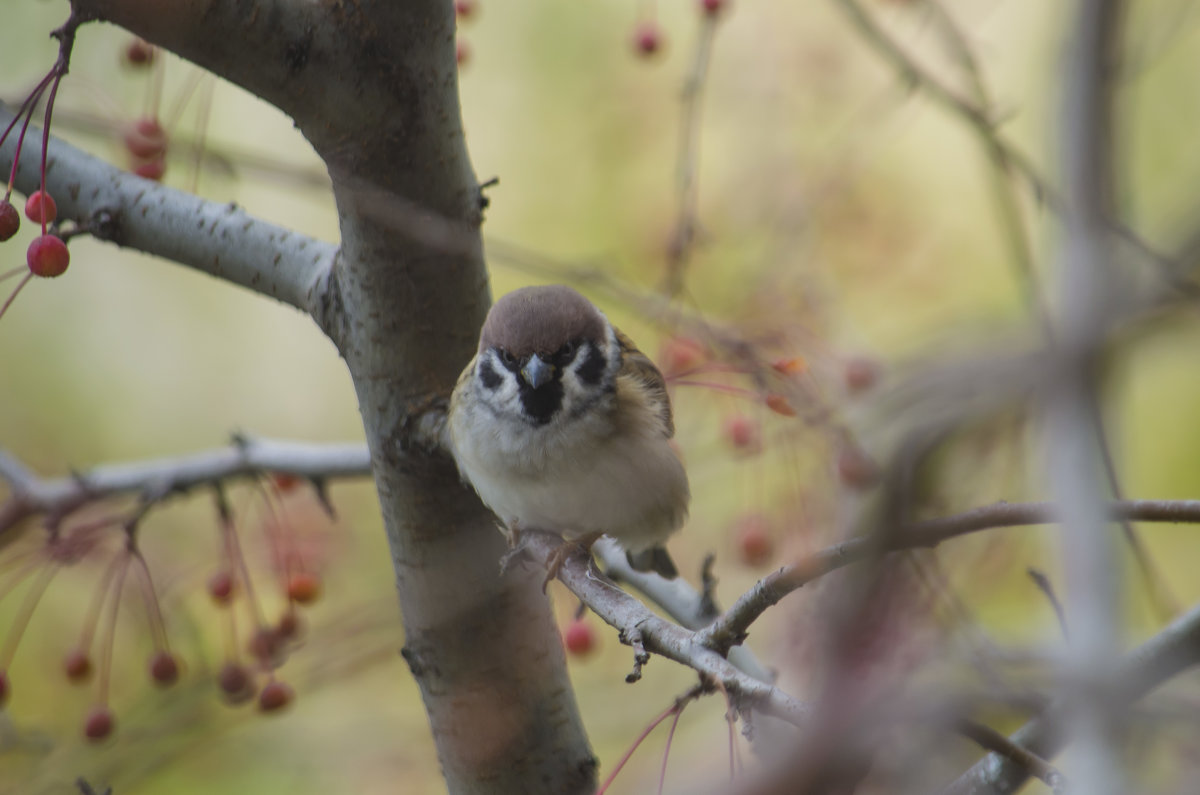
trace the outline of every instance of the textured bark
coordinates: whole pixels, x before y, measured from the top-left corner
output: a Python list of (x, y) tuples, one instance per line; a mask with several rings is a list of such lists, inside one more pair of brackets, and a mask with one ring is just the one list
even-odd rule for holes
[(356, 387), (395, 570), (406, 634), (405, 657), (420, 685), (449, 790), (454, 793), (573, 793), (595, 789), (595, 764), (580, 722), (555, 625), (536, 575), (498, 576), (502, 540), (489, 513), (462, 487), (452, 464), (443, 454), (425, 455), (408, 444), (406, 421), (411, 414), (447, 396), (470, 355), (490, 299), (479, 231), (481, 219), (479, 190), (465, 150), (458, 105), (454, 10), (449, 0), (310, 2), (274, 0), (75, 0), (78, 15), (111, 21), (236, 83), (288, 112), (328, 166), (334, 184), (342, 238), (336, 262), (307, 307), (341, 350)]

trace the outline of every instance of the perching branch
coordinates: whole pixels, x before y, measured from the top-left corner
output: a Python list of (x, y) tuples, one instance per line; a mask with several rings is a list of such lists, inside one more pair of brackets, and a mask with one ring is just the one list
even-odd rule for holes
[[(639, 601), (622, 590), (592, 565), (590, 556), (575, 545), (569, 552), (557, 575), (564, 585), (607, 623), (620, 631), (623, 641), (681, 663), (720, 683), (741, 708), (751, 708), (801, 727), (809, 715), (808, 707), (780, 689), (753, 678), (740, 671), (721, 655), (701, 644), (698, 635), (657, 616)], [(522, 537), (522, 548), (540, 565), (550, 559), (559, 549), (562, 541), (555, 536), (527, 531)], [(639, 659), (634, 662), (636, 672), (646, 659)]]

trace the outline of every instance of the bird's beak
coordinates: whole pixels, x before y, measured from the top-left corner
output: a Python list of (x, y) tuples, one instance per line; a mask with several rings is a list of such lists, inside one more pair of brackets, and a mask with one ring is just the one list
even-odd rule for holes
[(549, 381), (553, 374), (554, 367), (544, 362), (534, 353), (521, 370), (521, 374), (524, 379), (532, 388), (536, 389)]

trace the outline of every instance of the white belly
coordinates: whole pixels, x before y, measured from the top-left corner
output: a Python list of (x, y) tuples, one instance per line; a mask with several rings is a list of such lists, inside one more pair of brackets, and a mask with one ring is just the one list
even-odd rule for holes
[[(659, 544), (686, 521), (689, 491), (684, 468), (665, 438), (638, 434), (639, 441), (596, 433), (600, 429), (582, 424), (568, 433), (558, 429), (515, 429), (518, 442), (502, 429), (491, 428), (487, 439), (466, 432), (466, 424), (452, 422), (451, 433), (459, 468), (476, 490), (485, 504), (510, 526), (558, 532), (568, 539), (599, 531), (615, 538), (627, 549), (636, 551)], [(542, 434), (535, 445), (529, 435)]]

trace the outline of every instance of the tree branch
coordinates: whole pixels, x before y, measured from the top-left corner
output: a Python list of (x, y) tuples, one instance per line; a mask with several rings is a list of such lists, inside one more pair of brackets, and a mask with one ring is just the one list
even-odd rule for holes
[[(950, 538), (994, 528), (1053, 523), (1059, 521), (1059, 511), (1049, 502), (1021, 503), (1002, 502), (954, 515), (912, 523), (888, 535), (886, 547), (881, 549), (877, 539), (870, 536), (860, 536), (830, 546), (797, 563), (782, 568), (760, 580), (702, 633), (702, 643), (712, 649), (722, 651), (742, 641), (750, 625), (766, 610), (790, 593), (832, 571), (883, 553), (915, 548), (932, 547)], [(1136, 521), (1178, 523), (1200, 521), (1200, 500), (1125, 500), (1108, 503), (1110, 517)]]
[[(739, 702), (739, 708), (750, 707), (799, 727), (804, 725), (811, 712), (807, 706), (777, 688), (746, 675), (722, 656), (700, 643), (697, 634), (660, 618), (639, 601), (622, 590), (591, 563), (591, 556), (577, 545), (571, 545), (557, 576), (565, 586), (607, 623), (619, 630), (623, 641), (638, 650), (638, 646), (685, 665), (721, 684), (729, 694)], [(541, 564), (550, 560), (561, 548), (562, 540), (555, 535), (526, 531), (522, 536), (521, 548)], [(635, 661), (635, 675), (646, 660), (638, 657)], [(524, 571), (525, 576), (538, 576)]]
[[(96, 238), (177, 262), (280, 300), (312, 315), (319, 305), (337, 252), (337, 247), (252, 217), (234, 205), (212, 202), (125, 172), (60, 140), (50, 138), (46, 177), (47, 190), (56, 198), (60, 218), (71, 218)], [(40, 187), (40, 147), (29, 145), (40, 138), (41, 130), (31, 125), (13, 186), (27, 195)], [(0, 149), (0, 169), (6, 172), (11, 165), (17, 138), (11, 135)], [(0, 105), (0, 130), (14, 118), (9, 109)]]
[[(1113, 696), (1114, 706), (1125, 707), (1141, 698), (1159, 685), (1192, 666), (1200, 663), (1200, 606), (1195, 606), (1156, 635), (1125, 656), (1117, 667), (1108, 690)], [(942, 795), (1006, 795), (1020, 789), (1028, 779), (1031, 770), (995, 754), (988, 754), (943, 791)], [(1027, 723), (1008, 738), (1012, 744), (1025, 749), (1044, 759), (1052, 758), (1065, 746), (1069, 738), (1068, 725), (1070, 709), (1074, 709), (1070, 699), (1060, 699), (1052, 704), (1043, 714)]]

